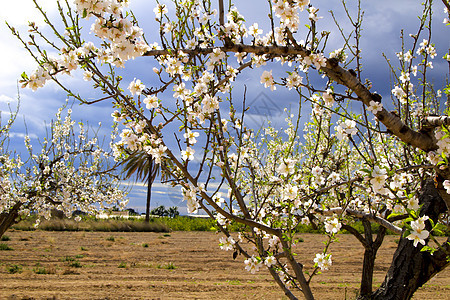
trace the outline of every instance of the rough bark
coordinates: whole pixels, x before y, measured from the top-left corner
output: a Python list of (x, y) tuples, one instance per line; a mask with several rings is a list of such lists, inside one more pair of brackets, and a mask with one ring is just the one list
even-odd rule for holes
[(13, 225), (18, 222), (15, 220), (19, 217), (18, 212), (22, 204), (19, 202), (14, 205), (8, 212), (4, 212), (0, 214), (0, 239), (6, 231)]
[[(447, 257), (450, 250), (449, 243), (444, 243), (441, 249), (437, 251), (432, 255), (428, 252), (421, 252), (422, 245), (414, 246), (411, 240), (401, 237), (398, 247), (393, 257), (393, 260), (384, 281), (378, 290), (374, 292), (372, 299), (377, 300), (403, 300), (410, 299), (416, 290), (441, 271), (448, 265)], [(424, 185), (423, 192), (420, 197), (420, 203), (424, 205), (421, 210), (421, 215), (427, 215), (436, 222), (439, 215), (447, 210), (445, 203), (440, 196), (432, 181), (429, 181)], [(429, 230), (430, 224), (426, 228)]]
[(373, 278), (374, 267), (378, 249), (379, 249), (383, 241), (386, 234), (386, 228), (380, 226), (375, 242), (372, 237), (372, 231), (370, 226), (370, 222), (363, 220), (364, 227), (365, 231), (365, 241), (363, 245), (365, 249), (364, 253), (363, 268), (360, 287), (360, 294), (358, 300), (370, 299), (372, 294)]

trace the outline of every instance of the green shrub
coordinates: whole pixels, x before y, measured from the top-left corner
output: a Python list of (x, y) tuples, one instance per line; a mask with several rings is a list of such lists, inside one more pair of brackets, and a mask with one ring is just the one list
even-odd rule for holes
[(82, 267), (81, 263), (77, 260), (75, 260), (68, 265), (71, 267), (80, 268)]
[[(49, 231), (91, 231), (114, 232), (169, 232), (170, 228), (164, 223), (159, 220), (147, 223), (140, 219), (132, 219), (126, 220), (118, 218), (119, 219), (97, 219), (90, 217), (83, 217), (82, 221), (78, 222), (72, 219), (57, 219), (43, 220), (37, 229)], [(14, 229), (27, 231), (36, 230), (34, 227), (36, 217), (33, 216), (12, 226)]]
[(56, 274), (56, 269), (52, 266), (47, 267), (47, 268), (43, 266), (38, 262), (37, 264), (36, 262), (34, 269), (33, 267), (33, 272), (36, 274)]
[(11, 240), (9, 236), (5, 235), (3, 235), (0, 239), (0, 241), (10, 241)]
[(22, 271), (22, 267), (19, 265), (18, 265), (12, 264), (14, 265), (10, 265), (6, 267), (6, 269), (10, 274), (21, 273)]
[(0, 243), (0, 250), (6, 250), (4, 251), (8, 250), (12, 250), (14, 249), (10, 247), (6, 244), (2, 243)]
[(114, 242), (115, 241), (115, 237), (113, 236), (109, 236), (111, 237), (106, 238), (106, 240)]
[(66, 262), (71, 262), (75, 260), (73, 257), (67, 256), (65, 257), (60, 259), (61, 261)]
[(171, 262), (167, 263), (169, 264), (164, 265), (158, 264), (157, 267), (159, 269), (166, 269), (171, 270), (176, 269), (176, 266)]
[(121, 262), (118, 266), (118, 268), (126, 268), (127, 267), (126, 262)]

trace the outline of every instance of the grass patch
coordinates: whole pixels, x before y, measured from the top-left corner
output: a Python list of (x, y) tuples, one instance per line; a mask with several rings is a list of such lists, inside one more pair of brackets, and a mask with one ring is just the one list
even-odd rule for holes
[(230, 285), (242, 285), (242, 283), (238, 280), (227, 280), (227, 283)]
[(85, 247), (81, 246), (80, 249), (82, 251), (87, 251), (89, 250)]
[(11, 274), (21, 273), (22, 271), (22, 267), (20, 265), (12, 264), (14, 265), (10, 265), (6, 267), (7, 272)]
[(115, 241), (115, 237), (113, 236), (111, 236), (105, 239), (108, 241), (110, 241), (114, 242)]
[(3, 235), (0, 239), (0, 241), (10, 241), (11, 240), (9, 236), (5, 235)]
[(65, 262), (71, 262), (75, 260), (75, 258), (68, 256), (65, 257), (60, 259), (60, 261)]
[[(54, 218), (49, 220), (43, 220), (38, 227), (39, 230), (52, 231), (89, 231), (112, 232), (169, 232), (170, 228), (163, 221), (156, 218), (149, 223), (144, 222), (144, 220), (131, 219), (127, 220), (121, 219), (110, 219), (106, 220), (102, 219), (96, 219), (92, 217), (84, 217), (82, 221), (78, 222), (72, 219), (58, 219)], [(20, 222), (11, 227), (17, 230), (30, 231), (37, 230), (34, 227), (36, 217), (31, 217)]]
[(4, 243), (0, 243), (0, 250), (2, 251), (15, 250), (9, 246), (8, 245)]
[(82, 267), (81, 263), (77, 260), (74, 261), (69, 264), (69, 267), (80, 268)]
[(35, 267), (33, 268), (33, 272), (36, 274), (41, 274), (45, 275), (48, 274), (56, 274), (56, 269), (52, 267), (46, 268), (40, 265), (40, 263), (37, 263)]
[(121, 262), (118, 266), (118, 268), (126, 268), (127, 266), (126, 262)]
[(163, 269), (172, 270), (176, 269), (176, 267), (172, 262), (168, 262), (170, 263), (164, 265), (158, 264), (157, 267), (159, 269)]

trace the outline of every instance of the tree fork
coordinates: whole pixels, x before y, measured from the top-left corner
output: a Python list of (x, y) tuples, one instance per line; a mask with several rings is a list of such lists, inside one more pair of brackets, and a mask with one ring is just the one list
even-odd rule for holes
[(375, 240), (373, 242), (371, 225), (369, 221), (363, 219), (363, 223), (365, 231), (365, 238), (366, 242), (364, 245), (365, 249), (364, 253), (363, 268), (361, 280), (360, 290), (360, 294), (358, 300), (370, 299), (372, 294), (373, 280), (373, 274), (377, 252), (383, 241), (386, 234), (386, 228), (381, 226), (379, 227), (379, 231)]

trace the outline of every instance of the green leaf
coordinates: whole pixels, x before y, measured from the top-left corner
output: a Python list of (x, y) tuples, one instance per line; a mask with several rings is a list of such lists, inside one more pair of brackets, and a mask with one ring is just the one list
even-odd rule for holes
[(25, 80), (28, 80), (29, 79), (26, 73), (24, 71), (21, 75), (21, 78)]
[(394, 217), (402, 214), (400, 213), (393, 212), (386, 218), (388, 219), (392, 217)]
[(409, 217), (404, 220), (404, 221), (408, 223), (409, 222), (413, 221), (415, 220), (411, 217)]

